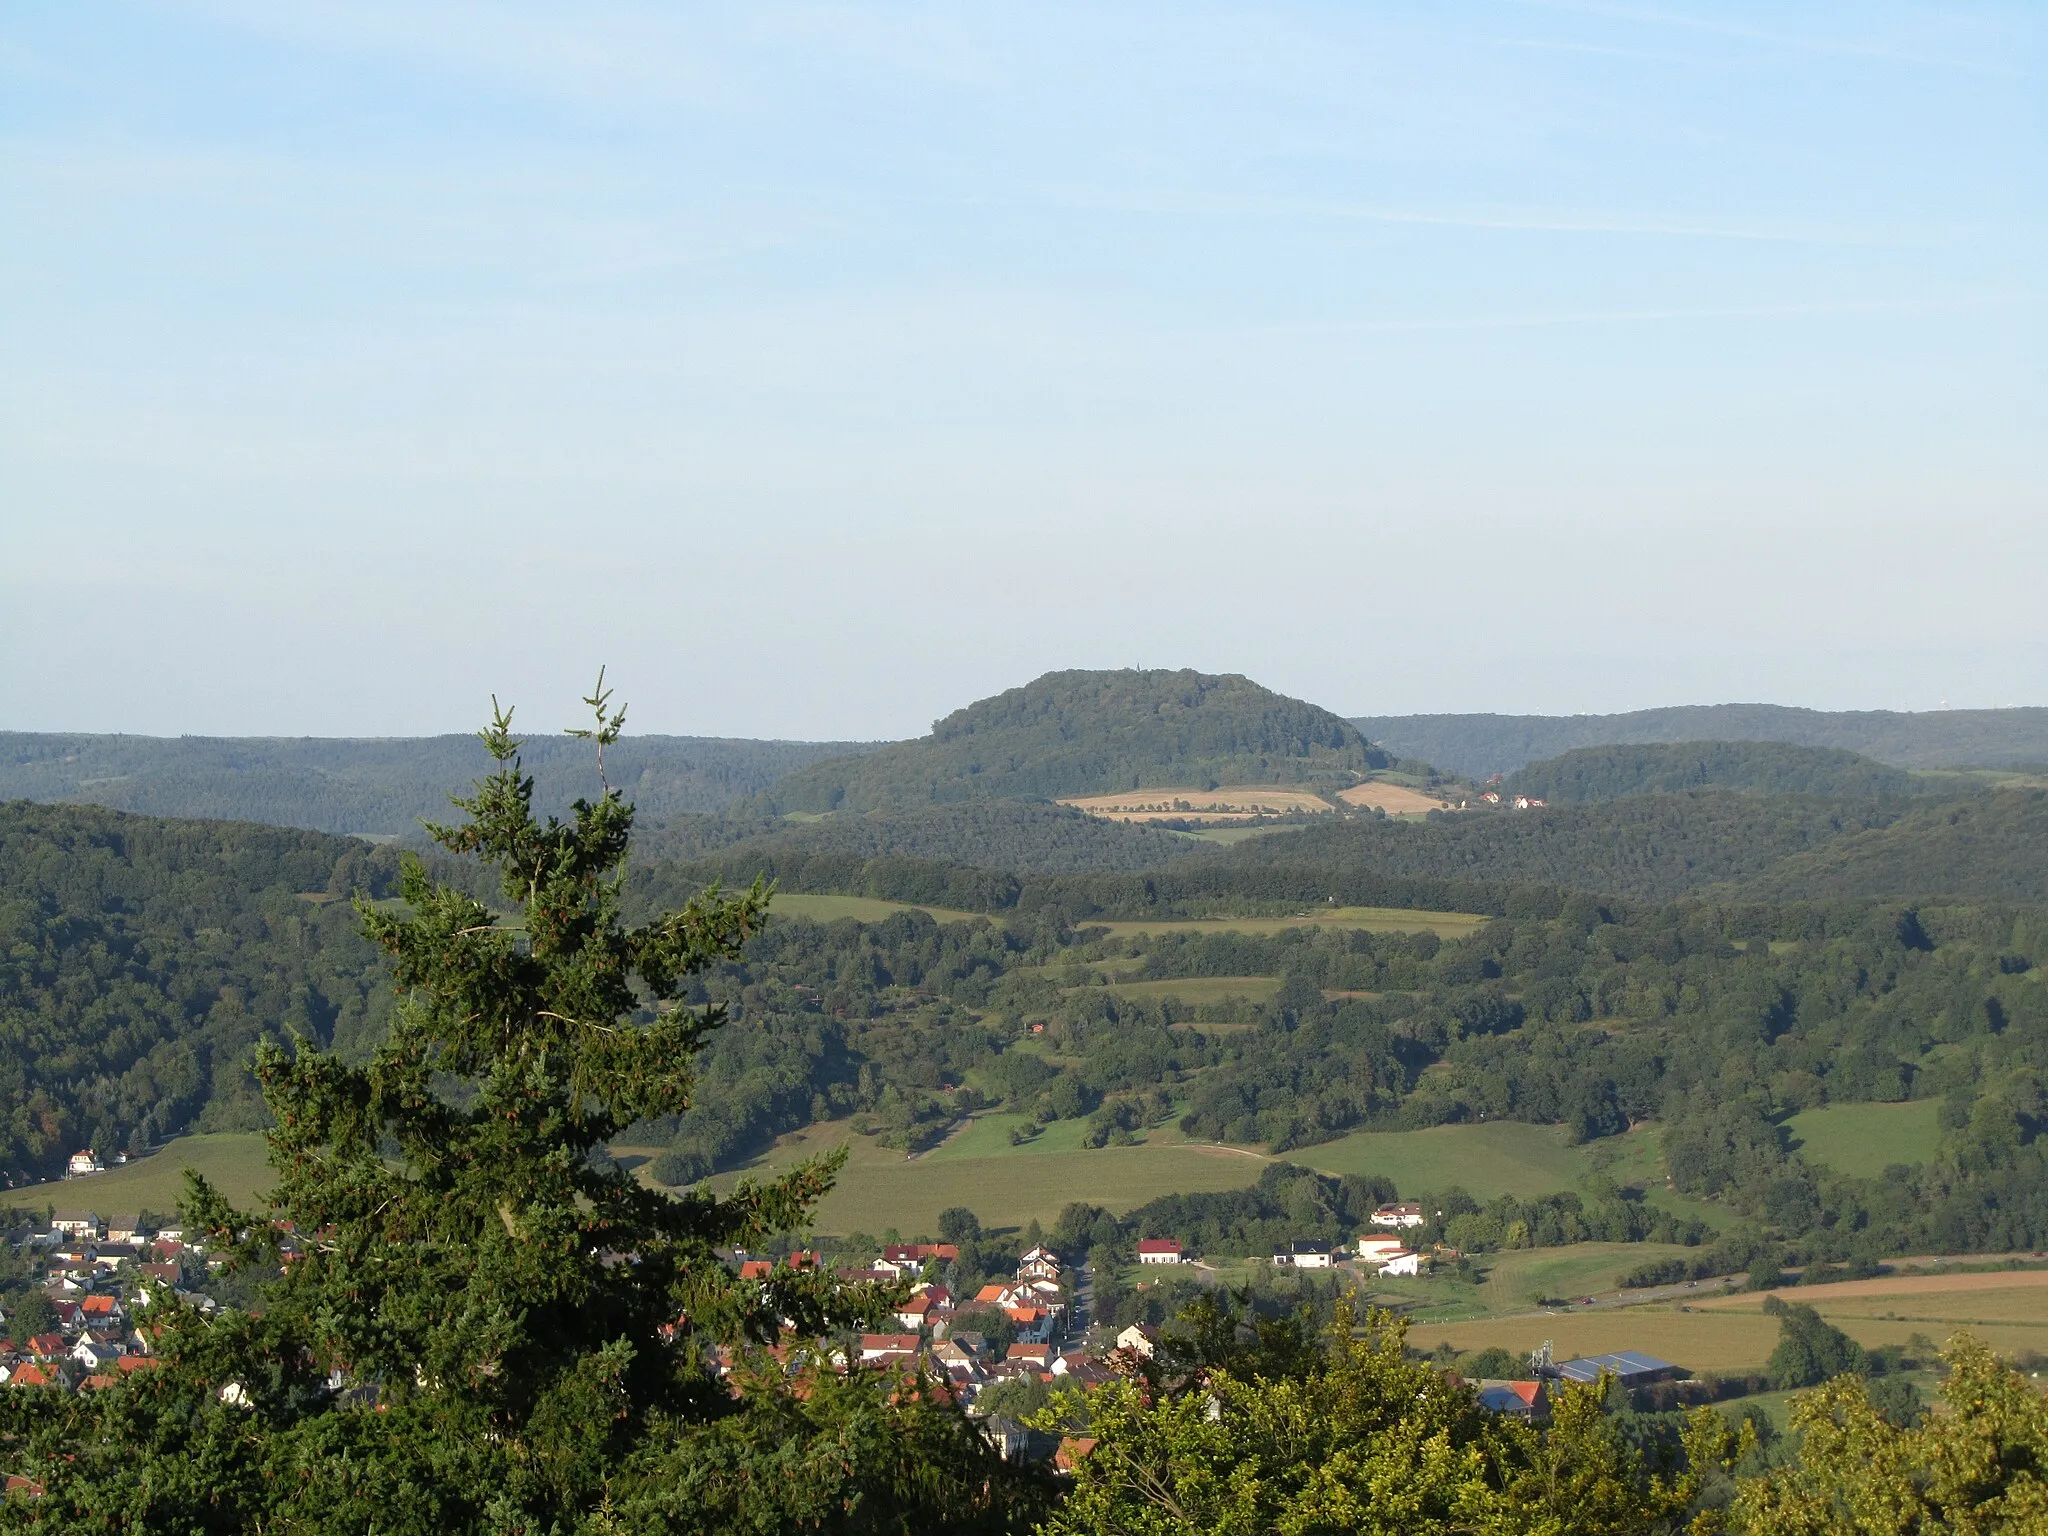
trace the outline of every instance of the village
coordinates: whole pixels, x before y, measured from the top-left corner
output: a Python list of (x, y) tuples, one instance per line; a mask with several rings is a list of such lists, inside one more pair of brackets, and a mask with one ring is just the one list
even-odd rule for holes
[[(1049, 1462), (1064, 1472), (1091, 1447), (1086, 1438), (1043, 1433), (1023, 1422), (1057, 1388), (1086, 1390), (1143, 1371), (1161, 1344), (1160, 1330), (1152, 1325), (1089, 1326), (1084, 1271), (1041, 1243), (1023, 1252), (1011, 1277), (986, 1281), (967, 1297), (953, 1291), (960, 1251), (952, 1242), (891, 1243), (866, 1265), (834, 1267), (838, 1281), (909, 1287), (894, 1313), (895, 1331), (857, 1334), (830, 1354), (839, 1369), (892, 1369), (921, 1374), (944, 1388), (1011, 1460)], [(89, 1210), (57, 1210), (42, 1224), (7, 1231), (6, 1247), (30, 1288), (19, 1293), (0, 1352), (0, 1385), (92, 1392), (157, 1364), (149, 1312), (172, 1300), (210, 1314), (219, 1310), (223, 1261), (180, 1224), (134, 1213), (103, 1217)], [(1275, 1246), (1269, 1260), (1276, 1269), (1347, 1271), (1356, 1276), (1413, 1277), (1447, 1255), (1410, 1250), (1400, 1233), (1424, 1225), (1423, 1209), (1413, 1202), (1383, 1205), (1349, 1248), (1308, 1239)], [(1525, 1379), (1475, 1381), (1482, 1406), (1513, 1417), (1542, 1422), (1554, 1383), (1612, 1378), (1631, 1388), (1673, 1379), (1681, 1368), (1632, 1350), (1554, 1364), (1540, 1351)], [(765, 1282), (782, 1266), (801, 1271), (826, 1267), (823, 1253), (799, 1250), (772, 1257), (737, 1251), (728, 1256), (742, 1278)], [(1147, 1271), (1182, 1265), (1199, 1272), (1198, 1257), (1176, 1239), (1148, 1238), (1136, 1242), (1136, 1264)], [(725, 1351), (712, 1361), (719, 1376), (730, 1376), (739, 1362)], [(279, 1239), (285, 1263), (302, 1249), (294, 1233)]]

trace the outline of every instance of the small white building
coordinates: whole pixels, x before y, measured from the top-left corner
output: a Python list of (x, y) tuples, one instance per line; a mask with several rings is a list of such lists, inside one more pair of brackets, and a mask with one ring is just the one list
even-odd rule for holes
[(1140, 1356), (1150, 1358), (1154, 1352), (1158, 1336), (1157, 1330), (1142, 1324), (1133, 1324), (1122, 1330), (1116, 1337), (1116, 1348), (1127, 1349)]
[(1371, 1219), (1375, 1226), (1394, 1228), (1410, 1228), (1422, 1226), (1425, 1219), (1423, 1210), (1419, 1202), (1404, 1202), (1380, 1206), (1374, 1212)]
[(96, 1213), (75, 1211), (59, 1211), (54, 1214), (51, 1221), (51, 1230), (69, 1237), (88, 1239), (97, 1239), (102, 1230), (102, 1220)]
[(98, 1173), (104, 1170), (104, 1165), (93, 1149), (87, 1148), (74, 1153), (69, 1158), (67, 1168), (67, 1177), (75, 1177)]
[(1289, 1266), (1299, 1269), (1326, 1269), (1332, 1266), (1334, 1259), (1332, 1245), (1322, 1241), (1297, 1241), (1273, 1251), (1272, 1262), (1277, 1266)]
[(1423, 1257), (1418, 1253), (1403, 1249), (1386, 1255), (1382, 1258), (1378, 1272), (1382, 1277), (1419, 1276)]
[(1178, 1264), (1184, 1262), (1183, 1245), (1176, 1239), (1141, 1239), (1137, 1246), (1137, 1259), (1140, 1264)]

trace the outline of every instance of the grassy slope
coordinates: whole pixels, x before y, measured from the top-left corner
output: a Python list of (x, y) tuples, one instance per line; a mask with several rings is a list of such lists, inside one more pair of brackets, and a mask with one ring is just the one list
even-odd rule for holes
[(1833, 1105), (1793, 1115), (1788, 1124), (1796, 1148), (1807, 1160), (1855, 1177), (1876, 1177), (1890, 1164), (1931, 1162), (1940, 1136), (1937, 1100), (1924, 1100), (1899, 1103), (1858, 1103)]
[(183, 1170), (189, 1166), (201, 1172), (231, 1200), (247, 1209), (271, 1183), (264, 1139), (259, 1133), (218, 1133), (177, 1138), (151, 1156), (88, 1178), (23, 1186), (8, 1193), (9, 1204), (39, 1211), (47, 1203), (59, 1209), (88, 1209), (105, 1216), (147, 1209), (160, 1213), (172, 1213), (184, 1193)]

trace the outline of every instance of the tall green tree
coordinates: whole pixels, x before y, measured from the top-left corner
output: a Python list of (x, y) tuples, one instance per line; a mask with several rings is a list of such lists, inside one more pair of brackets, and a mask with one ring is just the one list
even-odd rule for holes
[[(678, 1002), (691, 972), (734, 957), (768, 910), (764, 887), (730, 898), (714, 890), (638, 926), (621, 920), (620, 893), (634, 812), (609, 785), (565, 820), (536, 818), (507, 710), (481, 736), (498, 768), (462, 802), (463, 824), (429, 829), (443, 848), (497, 869), (502, 907), (432, 880), (417, 859), (405, 865), (401, 905), (358, 901), (365, 931), (390, 954), (402, 1002), (388, 1041), (359, 1069), (300, 1044), (259, 1053), (277, 1183), (266, 1212), (242, 1213), (193, 1175), (187, 1212), (245, 1270), (273, 1273), (259, 1308), (209, 1320), (160, 1298), (162, 1368), (79, 1398), (13, 1391), (0, 1398), (0, 1461), (42, 1490), (0, 1505), (0, 1527), (78, 1532), (582, 1532), (999, 1530), (1028, 1519), (1034, 1501), (951, 1406), (923, 1384), (836, 1369), (835, 1334), (882, 1319), (892, 1294), (784, 1265), (765, 1282), (742, 1280), (720, 1251), (799, 1226), (837, 1167), (821, 1160), (726, 1196), (659, 1194), (592, 1153), (627, 1124), (688, 1107), (692, 1057), (724, 1015)], [(589, 732), (600, 765), (624, 725), (599, 680)]]

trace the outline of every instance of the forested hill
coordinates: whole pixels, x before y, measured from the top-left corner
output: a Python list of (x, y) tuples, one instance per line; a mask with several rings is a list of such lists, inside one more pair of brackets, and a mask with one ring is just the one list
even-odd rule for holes
[[(149, 815), (253, 821), (339, 833), (405, 835), (416, 831), (419, 819), (447, 820), (451, 793), (464, 792), (490, 765), (470, 734), (415, 738), (180, 738), (0, 732), (0, 798), (92, 803)], [(863, 744), (786, 742), (634, 735), (621, 741), (606, 758), (609, 778), (650, 817), (721, 810), (809, 763), (867, 750)], [(540, 733), (526, 741), (523, 764), (535, 776), (537, 804), (556, 809), (599, 789), (588, 744)]]
[(1062, 671), (968, 706), (935, 723), (932, 734), (852, 758), (821, 763), (790, 775), (756, 803), (785, 813), (875, 809), (1020, 796), (1051, 798), (1159, 786), (1203, 787), (1236, 783), (1342, 782), (1391, 761), (1341, 718), (1319, 707), (1275, 693), (1239, 675), (1211, 676), (1190, 670)]
[(1748, 882), (1746, 893), (1764, 899), (1831, 899), (1847, 895), (1862, 897), (1988, 897), (2048, 904), (2048, 790), (2015, 788), (1999, 790), (1964, 801), (1925, 806), (1885, 827), (1833, 841), (1791, 859)]
[(798, 853), (848, 854), (862, 859), (893, 857), (974, 865), (1026, 874), (1144, 870), (1191, 856), (1216, 853), (1215, 845), (1155, 827), (1102, 820), (1058, 804), (1020, 799), (964, 802), (863, 815), (840, 814), (813, 821), (786, 821), (769, 817), (680, 817), (661, 824), (636, 839), (635, 862), (698, 858), (719, 851), (726, 863)]
[(362, 937), (347, 895), (357, 889), (388, 893), (398, 869), (396, 855), (354, 839), (243, 823), (164, 821), (84, 806), (49, 806), (17, 801), (0, 805), (0, 1174), (44, 1176), (60, 1168), (68, 1151), (91, 1145), (105, 1153), (144, 1148), (165, 1135), (189, 1128), (238, 1129), (262, 1122), (253, 1082), (242, 1069), (257, 1038), (288, 1028), (351, 1049), (383, 1035), (390, 997), (382, 959)]
[(1828, 712), (1761, 704), (1728, 704), (1672, 707), (1609, 715), (1566, 716), (1446, 714), (1359, 718), (1350, 722), (1367, 736), (1397, 755), (1426, 760), (1444, 769), (1477, 778), (1506, 773), (1574, 749), (1601, 745), (1732, 740), (1767, 741), (1851, 751), (1899, 768), (1928, 768), (2048, 763), (2048, 708), (1964, 709), (1911, 713), (1884, 711)]
[(1507, 794), (1540, 798), (1554, 803), (1607, 801), (1633, 795), (1713, 788), (1764, 794), (1801, 794), (1860, 798), (1907, 795), (1944, 788), (1942, 779), (1917, 776), (1847, 751), (1770, 742), (1710, 741), (1663, 745), (1623, 745), (1582, 748), (1519, 769), (1502, 786)]
[(2010, 789), (1949, 801), (1752, 795), (1723, 790), (1678, 792), (1536, 811), (1471, 812), (1413, 821), (1334, 817), (1268, 833), (1236, 846), (1137, 871), (1043, 863), (1038, 871), (888, 850), (870, 856), (856, 847), (811, 845), (786, 837), (756, 838), (675, 862), (641, 862), (638, 884), (650, 899), (681, 900), (692, 886), (715, 878), (741, 884), (764, 872), (793, 891), (839, 891), (975, 911), (1061, 914), (1070, 921), (1338, 904), (1509, 912), (1525, 893), (1541, 890), (1654, 903), (1701, 895), (1716, 900), (1946, 899), (2027, 902), (2048, 900), (2048, 791)]

